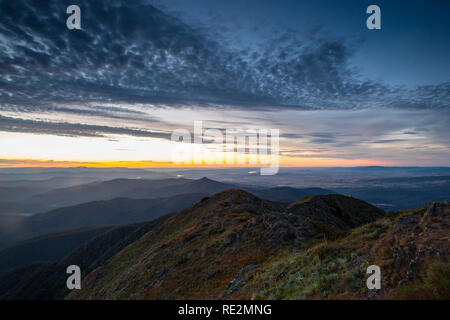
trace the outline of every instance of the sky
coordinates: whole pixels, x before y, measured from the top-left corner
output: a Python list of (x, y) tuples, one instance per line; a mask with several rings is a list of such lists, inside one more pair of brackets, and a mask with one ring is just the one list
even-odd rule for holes
[[(450, 162), (450, 18), (450, 3), (446, 1), (296, 1), (280, 0), (214, 1), (208, 0), (64, 1), (0, 0), (0, 167), (31, 166), (171, 166), (173, 150), (180, 144), (172, 141), (173, 131), (182, 129), (193, 133), (195, 121), (201, 121), (205, 130), (279, 130), (280, 164), (284, 166), (350, 166), (373, 165), (414, 166), (447, 166)], [(81, 30), (68, 30), (66, 7), (75, 3), (81, 8)], [(381, 30), (368, 30), (366, 8), (375, 3), (381, 8)], [(200, 149), (221, 150), (222, 145), (206, 136)]]

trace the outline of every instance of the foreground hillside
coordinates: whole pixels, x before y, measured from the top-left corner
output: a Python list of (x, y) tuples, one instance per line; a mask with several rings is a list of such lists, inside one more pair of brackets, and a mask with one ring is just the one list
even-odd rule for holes
[[(450, 219), (450, 203), (444, 203), (435, 203), (426, 208), (390, 214), (383, 218), (341, 234), (332, 232), (328, 238), (305, 247), (294, 254), (286, 249), (252, 274), (246, 275), (246, 281), (241, 289), (230, 298), (285, 299), (364, 299), (368, 298), (389, 299), (450, 299), (449, 233)], [(366, 286), (366, 268), (373, 263), (381, 268), (382, 289), (378, 290), (368, 290)]]
[[(235, 190), (223, 192), (194, 205), (171, 217), (117, 254), (106, 264), (90, 273), (84, 280), (82, 290), (72, 292), (67, 298), (74, 299), (251, 299), (360, 298), (448, 298), (449, 289), (448, 240), (449, 204), (435, 204), (429, 208), (384, 216), (378, 209), (360, 200), (336, 195), (308, 197), (290, 206), (288, 211), (273, 203), (259, 199), (244, 191)], [(372, 264), (379, 265), (382, 271), (382, 290), (369, 291), (366, 287), (366, 267)]]
[(58, 261), (48, 262), (36, 262), (6, 271), (0, 271), (0, 299), (63, 299), (69, 292), (66, 286), (66, 281), (67, 277), (66, 270), (67, 266), (72, 265), (78, 265), (81, 269), (84, 275), (106, 263), (112, 257), (118, 252), (141, 237), (143, 235), (162, 222), (169, 215), (150, 222), (130, 225), (115, 228), (109, 232), (104, 233), (88, 243), (83, 245), (68, 255)]
[[(0, 298), (5, 299), (200, 299), (275, 299), (406, 298), (449, 298), (448, 232), (450, 207), (449, 203), (435, 203), (426, 208), (387, 214), (366, 202), (353, 198), (336, 194), (308, 196), (288, 206), (261, 199), (243, 190), (227, 190), (206, 198), (176, 213), (170, 214), (146, 224), (117, 228), (100, 236), (57, 262), (31, 265), (0, 273)], [(70, 264), (78, 264), (83, 272), (82, 289), (69, 292), (65, 287), (65, 268)], [(368, 290), (366, 286), (366, 267), (374, 264), (381, 267), (382, 290)]]

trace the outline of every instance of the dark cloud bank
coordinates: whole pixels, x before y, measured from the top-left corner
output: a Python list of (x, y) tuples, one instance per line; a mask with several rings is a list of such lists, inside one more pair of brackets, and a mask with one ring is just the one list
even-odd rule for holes
[[(19, 112), (44, 110), (50, 106), (63, 106), (66, 113), (81, 113), (87, 115), (111, 115), (111, 110), (95, 106), (90, 110), (70, 109), (70, 103), (91, 105), (111, 102), (176, 107), (190, 105), (201, 107), (223, 107), (253, 110), (285, 108), (303, 110), (326, 110), (378, 108), (396, 108), (442, 110), (450, 107), (450, 82), (414, 88), (393, 87), (378, 81), (363, 79), (349, 65), (349, 60), (357, 49), (358, 41), (328, 38), (313, 29), (305, 39), (291, 30), (266, 40), (262, 47), (232, 48), (203, 29), (187, 25), (180, 20), (140, 1), (48, 1), (2, 0), (0, 4), (0, 109)], [(111, 133), (125, 133), (113, 128), (64, 124), (54, 124), (50, 127), (36, 121), (0, 117), (0, 125), (4, 131), (13, 131), (21, 127), (23, 132), (39, 132), (94, 135), (98, 132)], [(65, 22), (67, 18), (66, 7), (78, 3), (82, 12), (82, 30), (67, 30)], [(135, 130), (129, 134), (156, 136), (165, 134), (140, 132)], [(316, 136), (317, 143), (329, 142), (333, 138)], [(135, 118), (140, 116), (130, 112), (127, 117)]]
[[(378, 82), (360, 79), (348, 65), (349, 58), (354, 53), (357, 43), (324, 37), (312, 30), (310, 40), (298, 38), (294, 31), (289, 30), (273, 39), (267, 39), (265, 46), (256, 50), (239, 50), (222, 46), (220, 39), (213, 39), (200, 29), (195, 29), (149, 5), (136, 1), (34, 1), (17, 0), (0, 2), (2, 17), (0, 24), (1, 44), (0, 62), (1, 78), (1, 102), (5, 104), (36, 104), (52, 102), (79, 101), (83, 102), (104, 101), (177, 105), (191, 104), (200, 105), (227, 105), (241, 107), (286, 107), (306, 109), (325, 109), (358, 108), (382, 106), (410, 108), (443, 108), (449, 106), (450, 83), (433, 86), (425, 86), (411, 90), (390, 87)], [(82, 30), (67, 30), (65, 23), (68, 16), (64, 11), (69, 4), (78, 4), (82, 11)]]

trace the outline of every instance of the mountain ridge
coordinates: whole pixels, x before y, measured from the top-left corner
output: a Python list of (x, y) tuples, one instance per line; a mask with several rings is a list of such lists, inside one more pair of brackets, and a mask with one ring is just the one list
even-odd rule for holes
[[(339, 195), (318, 195), (307, 197), (287, 206), (259, 198), (247, 191), (234, 189), (207, 196), (183, 209), (147, 223), (118, 227), (88, 242), (64, 258), (52, 263), (36, 263), (0, 273), (0, 299), (216, 299), (234, 299), (351, 298), (362, 299), (408, 297), (449, 297), (443, 278), (435, 275), (448, 273), (448, 241), (443, 240), (448, 234), (450, 204), (446, 203), (433, 204), (427, 208), (380, 215), (379, 209), (357, 199)], [(317, 224), (317, 218), (308, 211), (318, 203), (321, 212), (328, 203), (327, 216), (342, 217), (334, 208), (346, 210), (351, 202), (372, 212), (364, 220), (346, 221), (350, 226), (329, 225), (324, 228), (330, 218), (322, 220), (322, 225)], [(365, 290), (365, 267), (377, 262), (385, 271), (382, 291), (372, 292)], [(70, 292), (65, 286), (65, 267), (70, 264), (79, 264), (83, 272), (82, 289)], [(404, 246), (408, 241), (416, 246), (416, 251), (408, 251), (411, 244)], [(36, 283), (49, 283), (47, 288)], [(436, 291), (429, 290), (432, 285)]]
[[(282, 248), (290, 246), (296, 251), (310, 241), (324, 237), (324, 233), (302, 216), (288, 211), (285, 206), (259, 198), (246, 191), (233, 189), (220, 192), (174, 214), (160, 225), (117, 254), (105, 265), (95, 270), (85, 278), (85, 290), (71, 293), (70, 298), (96, 299), (135, 298), (154, 299), (163, 296), (168, 298), (211, 299), (225, 297), (233, 293), (234, 289), (227, 288), (234, 274), (246, 266), (261, 264)], [(206, 290), (203, 283), (204, 276), (209, 281)], [(105, 277), (109, 279), (109, 285), (102, 282)], [(188, 281), (181, 275), (190, 274)], [(192, 272), (200, 269), (200, 273)]]

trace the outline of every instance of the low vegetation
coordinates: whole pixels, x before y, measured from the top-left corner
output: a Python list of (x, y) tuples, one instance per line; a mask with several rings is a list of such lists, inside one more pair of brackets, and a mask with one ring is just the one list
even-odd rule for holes
[[(384, 214), (365, 202), (345, 196), (327, 195), (308, 197), (288, 208), (258, 198), (244, 191), (232, 189), (205, 199), (175, 214), (118, 253), (109, 261), (89, 274), (83, 281), (83, 289), (69, 294), (67, 299), (381, 299), (449, 299), (448, 231), (450, 207), (448, 203), (437, 203), (423, 209)], [(366, 284), (366, 267), (376, 264), (382, 269), (382, 289), (368, 290)], [(357, 212), (364, 212), (363, 222), (361, 217)], [(320, 202), (320, 210), (314, 210)], [(302, 206), (295, 210), (292, 206)]]

